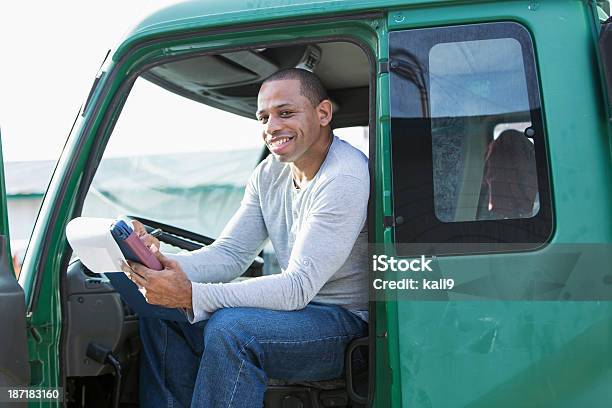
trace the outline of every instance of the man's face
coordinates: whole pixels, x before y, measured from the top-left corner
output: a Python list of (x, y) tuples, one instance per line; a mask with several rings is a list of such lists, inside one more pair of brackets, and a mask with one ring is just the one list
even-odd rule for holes
[(309, 152), (314, 143), (321, 141), (323, 137), (327, 137), (326, 131), (321, 128), (329, 123), (325, 113), (322, 114), (320, 107), (315, 107), (306, 97), (301, 94), (300, 84), (299, 80), (278, 80), (265, 83), (259, 90), (257, 118), (263, 126), (262, 133), (264, 141), (271, 152), (280, 162), (293, 162), (306, 160), (310, 157)]

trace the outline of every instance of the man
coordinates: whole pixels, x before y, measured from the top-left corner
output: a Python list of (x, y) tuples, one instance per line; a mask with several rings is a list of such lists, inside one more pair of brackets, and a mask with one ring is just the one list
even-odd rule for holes
[[(145, 289), (148, 303), (185, 308), (192, 324), (170, 322), (141, 318), (140, 334), (142, 343), (140, 396), (142, 406), (262, 407), (267, 379), (302, 380), (324, 380), (341, 376), (344, 350), (350, 339), (366, 335), (367, 283), (367, 236), (364, 231), (369, 191), (367, 159), (362, 153), (334, 136), (331, 131), (332, 105), (319, 79), (307, 70), (290, 69), (281, 71), (264, 81), (259, 92), (257, 118), (262, 123), (262, 138), (272, 154), (256, 168), (248, 184), (240, 207), (215, 243), (201, 250), (179, 255), (157, 255), (164, 266), (164, 271), (153, 271), (133, 262), (126, 271), (132, 280)], [(283, 272), (239, 282), (230, 282), (244, 272), (264, 245), (266, 238), (271, 240)], [(151, 236), (142, 236), (146, 243), (160, 246)], [(144, 234), (143, 226), (136, 224), (137, 232)]]

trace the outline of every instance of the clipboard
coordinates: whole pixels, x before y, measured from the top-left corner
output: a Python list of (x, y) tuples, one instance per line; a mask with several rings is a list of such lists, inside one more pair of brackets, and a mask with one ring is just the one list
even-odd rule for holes
[(105, 218), (79, 217), (70, 221), (66, 228), (66, 235), (71, 246), (83, 264), (94, 273), (104, 273), (114, 288), (120, 295), (125, 303), (141, 317), (149, 317), (182, 322), (188, 322), (185, 310), (174, 308), (167, 308), (147, 303), (143, 295), (136, 284), (129, 279), (121, 269), (121, 265), (126, 259), (140, 263), (154, 270), (162, 270), (162, 265), (134, 232), (132, 228), (124, 221)]

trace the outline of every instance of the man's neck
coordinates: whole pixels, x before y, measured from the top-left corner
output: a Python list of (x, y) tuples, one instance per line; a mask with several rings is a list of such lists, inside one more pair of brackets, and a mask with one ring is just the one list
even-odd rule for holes
[(314, 148), (312, 153), (307, 157), (300, 158), (300, 160), (295, 162), (290, 163), (293, 178), (297, 188), (301, 186), (314, 178), (326, 157), (333, 141), (333, 136), (330, 130), (328, 137), (322, 138), (321, 142), (317, 142), (317, 144), (312, 146)]

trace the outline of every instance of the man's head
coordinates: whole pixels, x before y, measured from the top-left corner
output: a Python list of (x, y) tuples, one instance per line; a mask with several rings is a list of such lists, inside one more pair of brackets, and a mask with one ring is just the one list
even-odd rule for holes
[(324, 87), (320, 81), (315, 75), (308, 71), (292, 68), (275, 73), (264, 81), (259, 91), (258, 102), (257, 118), (263, 126), (262, 135), (269, 149), (282, 162), (292, 162), (297, 165), (306, 164), (313, 160), (318, 160), (325, 151), (330, 139), (330, 122), (332, 118), (332, 107)]

